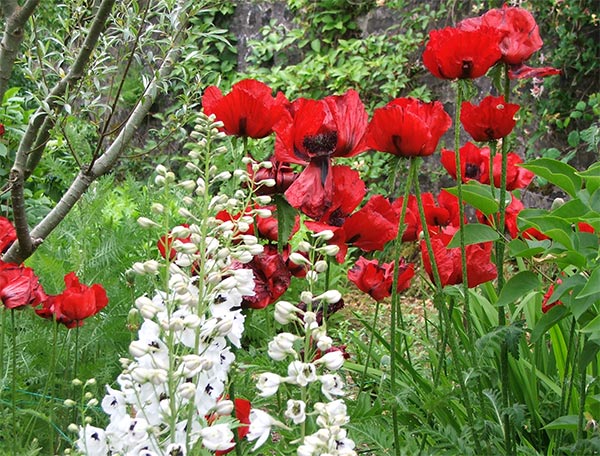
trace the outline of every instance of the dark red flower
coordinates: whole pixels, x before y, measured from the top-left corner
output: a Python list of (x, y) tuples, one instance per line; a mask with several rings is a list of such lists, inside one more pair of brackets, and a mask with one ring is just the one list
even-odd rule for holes
[[(378, 260), (368, 260), (361, 256), (354, 265), (348, 272), (348, 279), (354, 283), (360, 290), (368, 294), (377, 301), (380, 301), (391, 295), (393, 284), (393, 274), (394, 262), (380, 264)], [(405, 261), (402, 257), (399, 264), (399, 277), (397, 291), (399, 292), (408, 289), (410, 285), (410, 281), (414, 275), (414, 265)]]
[[(238, 441), (240, 441), (249, 433), (251, 402), (245, 399), (241, 398), (235, 398), (234, 403), (234, 410), (235, 416), (241, 425), (237, 429)], [(229, 453), (235, 448), (233, 447), (227, 450), (218, 450), (215, 452), (215, 456), (222, 456)]]
[(224, 96), (218, 87), (214, 86), (208, 87), (203, 95), (202, 102), (204, 111), (207, 115), (214, 114), (218, 120), (222, 121), (224, 125), (223, 129), (227, 135), (244, 136), (254, 138), (262, 138), (271, 134), (274, 125), (286, 111), (286, 107), (289, 102), (280, 91), (274, 98), (270, 87), (261, 82), (251, 79), (247, 79), (234, 84), (230, 93)]
[[(252, 171), (252, 165), (248, 164), (248, 172), (250, 173), (252, 180), (256, 185), (255, 195), (266, 195), (283, 194), (297, 178), (299, 174), (294, 171), (288, 163), (284, 163), (273, 159), (266, 163), (272, 163), (270, 168), (262, 167), (256, 171)], [(275, 185), (271, 187), (259, 184), (266, 179), (271, 179), (275, 181)]]
[(414, 98), (398, 98), (393, 100), (384, 107), (376, 109), (367, 129), (365, 140), (368, 147), (378, 151), (391, 153), (395, 155), (407, 157), (418, 156), (425, 156), (433, 154), (441, 137), (449, 128), (452, 122), (450, 116), (445, 112), (442, 104), (438, 101), (426, 103)]
[(500, 40), (500, 32), (492, 27), (481, 26), (468, 30), (450, 27), (439, 30), (432, 30), (429, 34), (430, 38), (423, 54), (423, 63), (434, 76), (445, 79), (473, 79), (484, 75), (502, 56), (499, 44)]
[(3, 136), (5, 133), (5, 125), (0, 123), (0, 136)]
[(516, 123), (514, 116), (519, 109), (519, 105), (506, 102), (503, 96), (495, 97), (489, 96), (484, 98), (478, 106), (474, 105), (467, 101), (462, 104), (460, 118), (462, 124), (466, 131), (477, 141), (488, 141), (500, 139), (508, 135), (513, 129)]
[[(548, 302), (552, 296), (554, 292), (554, 284), (551, 284), (548, 288), (547, 292), (543, 296), (541, 309), (543, 313), (547, 313), (550, 309), (558, 305), (563, 305), (562, 301), (556, 300), (548, 304)], [(559, 285), (563, 282), (559, 277), (556, 281), (556, 284)]]
[[(461, 253), (460, 248), (447, 248), (448, 244), (458, 229), (454, 227), (449, 227), (431, 236), (431, 241), (435, 260), (441, 280), (442, 286), (459, 284), (463, 282)], [(496, 278), (497, 274), (496, 266), (491, 261), (492, 242), (466, 245), (467, 263), (468, 288), (471, 288)], [(424, 239), (420, 244), (424, 268), (433, 281), (432, 268), (428, 251)]]
[(54, 296), (50, 296), (42, 308), (35, 310), (37, 314), (45, 318), (55, 318), (59, 322), (70, 328), (83, 325), (85, 319), (94, 315), (101, 311), (108, 303), (106, 292), (102, 286), (94, 283), (91, 287), (81, 284), (73, 271), (63, 277), (66, 287), (62, 294)]
[(24, 266), (0, 261), (0, 299), (6, 308), (11, 309), (19, 309), (29, 305), (35, 306), (45, 301), (47, 297), (37, 277), (32, 269)]
[[(485, 180), (489, 182), (489, 178), (483, 176), (484, 169), (489, 169), (489, 165), (486, 167), (485, 163), (489, 163), (490, 151), (489, 147), (479, 148), (471, 142), (467, 142), (459, 151), (461, 170), (461, 179), (464, 184), (472, 179), (481, 182)], [(441, 163), (453, 179), (457, 179), (455, 152), (447, 149), (442, 149), (441, 154)]]
[(251, 269), (253, 273), (255, 283), (253, 296), (245, 296), (242, 302), (242, 308), (262, 309), (273, 303), (286, 291), (290, 284), (291, 275), (281, 255), (274, 251), (267, 250), (261, 254), (254, 256), (250, 262), (245, 264), (234, 264), (233, 268), (242, 268)]
[(437, 205), (431, 193), (426, 193), (422, 194), (422, 201), (427, 225), (431, 228), (437, 228), (449, 226), (459, 226), (460, 222), (458, 199), (457, 197), (444, 190), (441, 190), (437, 198)]
[(399, 215), (392, 205), (387, 199), (380, 195), (374, 195), (362, 208), (351, 215), (346, 221), (343, 226), (346, 236), (346, 242), (352, 244), (364, 251), (383, 250), (386, 243), (394, 239), (397, 235), (399, 219)]
[[(280, 255), (284, 262), (285, 266), (292, 276), (300, 278), (304, 278), (307, 272), (307, 268), (306, 264), (297, 264), (293, 262), (290, 258), (290, 251), (291, 249), (289, 243), (283, 246), (283, 250)], [(268, 255), (278, 255), (278, 249), (276, 245), (268, 244), (264, 246), (263, 254)]]
[(7, 219), (3, 217), (0, 217), (0, 253), (1, 253), (7, 250), (17, 238), (15, 229), (11, 222)]
[(276, 137), (275, 156), (278, 161), (308, 165), (305, 169), (285, 193), (288, 202), (312, 218), (318, 219), (331, 207), (333, 194), (333, 182), (331, 170), (331, 159), (335, 157), (351, 157), (366, 150), (363, 138), (368, 122), (368, 115), (356, 91), (350, 89), (346, 94), (339, 96), (330, 96), (321, 100), (299, 99), (292, 104), (292, 122), (281, 121), (275, 127)]

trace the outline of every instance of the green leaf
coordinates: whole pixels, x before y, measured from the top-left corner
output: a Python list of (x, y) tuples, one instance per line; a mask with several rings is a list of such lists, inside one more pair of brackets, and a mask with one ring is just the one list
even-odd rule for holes
[(521, 164), (520, 166), (533, 172), (537, 175), (542, 177), (561, 188), (572, 197), (575, 197), (577, 191), (581, 189), (582, 183), (582, 178), (577, 175), (577, 170), (573, 167), (567, 164), (557, 160), (546, 158), (541, 158), (525, 164)]
[(311, 48), (314, 52), (319, 53), (321, 49), (321, 45), (320, 40), (317, 39), (315, 39), (310, 42)]
[[(463, 226), (465, 245), (478, 244), (478, 243), (494, 241), (498, 239), (499, 237), (498, 233), (492, 228), (487, 225), (476, 223), (468, 224)], [(447, 247), (450, 248), (460, 247), (460, 230), (453, 237)]]
[(600, 161), (591, 165), (586, 171), (578, 172), (577, 175), (582, 177), (585, 181), (586, 187), (591, 194), (600, 188)]
[(580, 138), (579, 133), (577, 130), (573, 130), (568, 136), (567, 141), (570, 147), (576, 147), (578, 146), (580, 142)]
[[(462, 186), (462, 193), (464, 201), (466, 202), (486, 215), (490, 215), (498, 211), (499, 205), (495, 198), (494, 198), (488, 185), (481, 184), (478, 182), (472, 180)], [(458, 197), (458, 187), (452, 187), (445, 190)]]
[(585, 342), (579, 361), (579, 368), (581, 373), (585, 373), (586, 367), (596, 358), (597, 354), (600, 349), (600, 340), (596, 339), (590, 339)]
[(562, 319), (569, 314), (569, 309), (565, 306), (560, 305), (552, 308), (540, 318), (533, 329), (531, 333), (531, 342), (535, 344), (548, 330)]
[(296, 210), (287, 202), (283, 196), (279, 195), (275, 195), (275, 199), (277, 210), (278, 234), (278, 251), (283, 252), (284, 243), (286, 243), (290, 237), (295, 224)]
[(600, 332), (600, 315), (599, 315), (594, 318), (585, 326), (581, 329), (581, 332), (586, 333), (595, 333)]
[(539, 216), (526, 218), (526, 221), (532, 223), (540, 231), (552, 239), (562, 244), (569, 249), (573, 249), (573, 244), (571, 239), (571, 235), (573, 232), (571, 224), (562, 218), (549, 215), (545, 215), (543, 216)]
[(551, 241), (547, 240), (537, 241), (539, 240), (530, 240), (524, 241), (519, 239), (515, 239), (508, 244), (509, 248), (509, 252), (511, 256), (516, 257), (531, 257), (541, 253), (547, 250), (551, 245)]
[(543, 429), (556, 430), (576, 430), (578, 426), (578, 415), (567, 415), (560, 417), (543, 427)]
[(586, 284), (579, 294), (577, 295), (577, 299), (579, 299), (593, 295), (600, 294), (600, 266), (597, 266), (592, 272)]
[(506, 283), (502, 289), (496, 305), (499, 307), (513, 303), (530, 291), (540, 287), (540, 280), (538, 276), (530, 271), (522, 271), (515, 275)]

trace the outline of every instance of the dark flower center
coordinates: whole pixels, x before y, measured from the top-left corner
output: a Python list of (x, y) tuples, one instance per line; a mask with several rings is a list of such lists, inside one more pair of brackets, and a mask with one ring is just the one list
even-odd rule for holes
[(337, 143), (337, 132), (333, 131), (322, 133), (310, 136), (306, 136), (303, 140), (303, 145), (306, 150), (311, 153), (317, 155), (330, 155), (335, 150)]
[(246, 136), (247, 134), (247, 119), (246, 117), (242, 117), (239, 119), (238, 130), (238, 135), (242, 136)]
[(462, 65), (462, 69), (461, 78), (470, 78), (472, 72), (473, 66), (473, 62), (469, 60), (463, 60)]
[(465, 177), (472, 179), (478, 180), (480, 177), (480, 168), (477, 164), (467, 163), (466, 166), (465, 173)]
[(495, 135), (495, 132), (493, 128), (489, 127), (485, 129), (484, 132), (489, 139), (494, 139)]

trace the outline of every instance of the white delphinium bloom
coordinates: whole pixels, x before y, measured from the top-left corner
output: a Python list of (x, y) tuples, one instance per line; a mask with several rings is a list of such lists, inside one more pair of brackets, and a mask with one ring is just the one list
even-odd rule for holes
[(105, 432), (103, 429), (92, 426), (88, 424), (80, 429), (79, 434), (79, 438), (76, 444), (79, 451), (88, 456), (106, 456), (109, 450), (107, 445)]
[(306, 386), (310, 383), (317, 381), (317, 377), (316, 368), (315, 364), (311, 363), (304, 363), (300, 361), (294, 361), (289, 364), (288, 369), (288, 376), (285, 380), (289, 383), (296, 384), (300, 386)]
[(276, 361), (280, 361), (284, 359), (289, 355), (296, 355), (296, 352), (293, 347), (294, 342), (301, 339), (299, 336), (294, 335), (290, 333), (280, 333), (272, 340), (268, 344), (268, 354), (270, 358)]
[(344, 383), (342, 379), (339, 375), (335, 374), (325, 374), (318, 377), (318, 379), (321, 383), (321, 391), (328, 400), (333, 401), (333, 396), (345, 396)]
[(267, 413), (258, 409), (251, 409), (250, 416), (250, 421), (249, 432), (246, 437), (250, 441), (258, 440), (251, 451), (255, 451), (266, 442), (270, 435), (271, 427), (276, 426), (286, 428), (285, 425), (272, 417)]
[(306, 410), (306, 405), (304, 401), (298, 400), (289, 399), (287, 402), (287, 406), (284, 416), (289, 419), (295, 424), (303, 423), (306, 419), (305, 408)]
[(314, 361), (316, 365), (317, 364), (323, 364), (328, 370), (335, 371), (339, 370), (343, 366), (344, 362), (344, 356), (342, 352), (338, 350), (335, 350), (330, 352), (326, 353), (318, 359)]
[(283, 380), (279, 375), (272, 373), (267, 372), (260, 375), (257, 383), (257, 387), (260, 391), (259, 396), (264, 397), (269, 397), (277, 393), (279, 387)]
[(347, 415), (347, 408), (343, 400), (339, 399), (328, 403), (316, 403), (314, 407), (319, 414), (317, 419), (317, 423), (320, 427), (325, 428), (335, 426), (342, 426), (350, 421)]
[(286, 301), (278, 301), (275, 305), (275, 312), (274, 316), (276, 321), (281, 324), (284, 325), (296, 320), (299, 320), (296, 314), (298, 313), (302, 313), (302, 311), (292, 304)]
[(233, 441), (234, 439), (234, 435), (228, 424), (222, 423), (224, 424), (214, 424), (201, 430), (200, 434), (202, 438), (202, 443), (204, 447), (212, 451), (216, 451), (218, 450), (222, 451), (230, 449), (235, 445)]

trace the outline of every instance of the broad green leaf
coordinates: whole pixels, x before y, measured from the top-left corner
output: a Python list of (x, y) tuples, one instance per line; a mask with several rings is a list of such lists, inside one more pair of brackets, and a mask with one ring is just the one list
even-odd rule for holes
[(564, 306), (560, 305), (552, 308), (540, 318), (533, 329), (531, 333), (531, 343), (535, 344), (548, 330), (562, 319), (569, 314), (569, 309)]
[[(484, 242), (496, 241), (499, 237), (497, 231), (485, 224), (474, 223), (472, 224), (463, 225), (463, 229), (465, 241), (465, 245), (477, 244)], [(454, 235), (447, 247), (450, 248), (460, 247), (460, 231)]]
[(573, 248), (571, 237), (573, 231), (570, 223), (562, 218), (549, 215), (533, 217), (525, 219), (531, 223), (540, 231), (557, 242), (559, 242), (569, 249)]
[(600, 333), (600, 315), (599, 315), (594, 318), (585, 326), (581, 329), (581, 332), (586, 333)]
[(549, 213), (553, 216), (569, 219), (580, 218), (589, 212), (591, 210), (578, 198), (576, 198), (567, 202)]
[(509, 252), (511, 256), (516, 257), (531, 257), (541, 253), (547, 250), (551, 245), (551, 241), (547, 240), (537, 241), (539, 240), (530, 240), (524, 241), (519, 239), (515, 239), (508, 244), (509, 248)]
[(587, 170), (577, 173), (577, 175), (582, 177), (585, 181), (586, 187), (590, 193), (593, 193), (600, 188), (600, 162), (596, 162), (590, 166)]
[(522, 271), (515, 275), (506, 283), (502, 289), (496, 305), (499, 307), (513, 303), (530, 291), (540, 287), (540, 280), (538, 276), (530, 271)]
[(542, 177), (561, 188), (573, 198), (582, 185), (582, 178), (577, 174), (577, 170), (572, 166), (557, 160), (546, 158), (541, 158), (525, 164), (521, 164), (520, 166), (533, 172), (537, 175)]
[(578, 425), (578, 415), (567, 415), (560, 417), (543, 427), (543, 429), (556, 430), (576, 430)]
[[(499, 206), (498, 201), (494, 198), (488, 185), (481, 184), (478, 182), (472, 180), (462, 186), (462, 193), (464, 201), (466, 202), (486, 215), (490, 215), (498, 211)], [(458, 187), (452, 187), (445, 190), (458, 197)]]
[(597, 266), (592, 272), (586, 284), (579, 294), (577, 295), (577, 299), (584, 298), (593, 295), (600, 295), (600, 266)]

